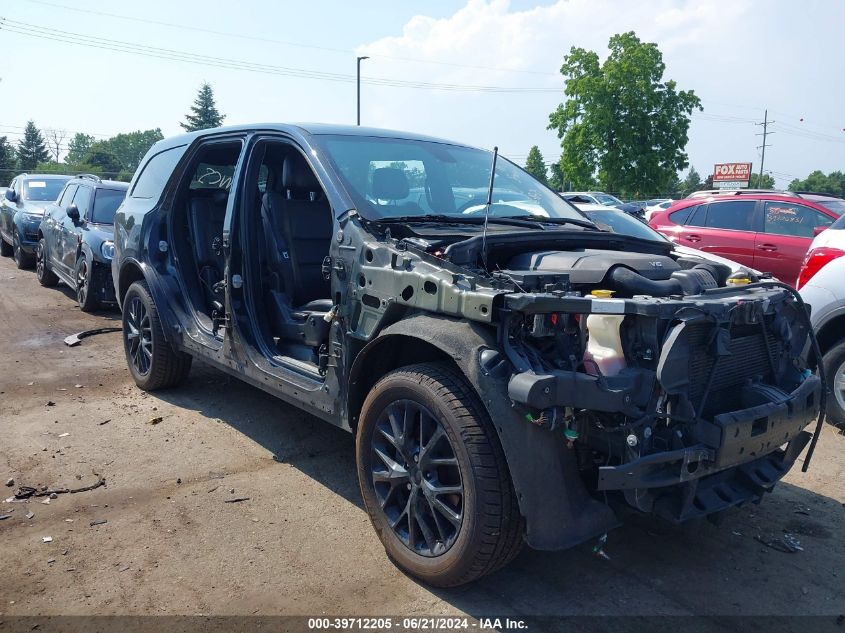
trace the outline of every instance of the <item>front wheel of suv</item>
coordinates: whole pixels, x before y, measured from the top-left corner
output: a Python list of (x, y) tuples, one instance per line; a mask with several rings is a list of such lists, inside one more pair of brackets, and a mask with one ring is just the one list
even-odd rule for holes
[(34, 264), (34, 258), (23, 251), (18, 232), (16, 230), (13, 234), (13, 255), (15, 263), (18, 269), (31, 269)]
[(36, 275), (40, 284), (45, 287), (53, 287), (58, 284), (59, 279), (49, 266), (46, 250), (46, 243), (44, 238), (41, 238), (38, 246), (36, 250)]
[(124, 298), (122, 310), (122, 320), (124, 347), (129, 370), (138, 387), (147, 391), (176, 386), (186, 378), (190, 370), (192, 360), (191, 356), (174, 350), (165, 339), (158, 312), (146, 282), (138, 280), (130, 286)]
[(845, 425), (845, 339), (826, 352), (823, 357), (824, 367), (828, 391), (826, 413), (828, 420), (839, 427)]
[(91, 284), (92, 280), (93, 267), (84, 254), (79, 256), (75, 266), (74, 277), (76, 286), (77, 300), (81, 310), (85, 312), (91, 312), (96, 310), (99, 306), (95, 291)]
[(356, 438), (357, 473), (365, 507), (390, 559), (400, 568), (429, 584), (442, 587), (457, 586), (484, 576), (509, 562), (521, 550), (523, 525), (503, 452), (489, 417), (468, 382), (457, 372), (442, 364), (425, 363), (394, 370), (378, 381), (365, 399)]

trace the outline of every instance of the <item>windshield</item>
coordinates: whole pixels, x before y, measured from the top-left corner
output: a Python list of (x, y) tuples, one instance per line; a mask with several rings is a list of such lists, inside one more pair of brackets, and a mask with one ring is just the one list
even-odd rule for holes
[(600, 229), (639, 238), (662, 242), (669, 241), (665, 237), (642, 222), (622, 211), (609, 209), (600, 211), (590, 210), (583, 210), (584, 215), (597, 224)]
[(107, 224), (113, 224), (115, 212), (126, 196), (126, 190), (98, 189), (96, 193), (91, 220), (92, 223)]
[(845, 212), (845, 200), (841, 199), (831, 199), (827, 200), (816, 200), (817, 204), (821, 205), (840, 216)]
[(57, 200), (66, 182), (69, 178), (65, 179), (55, 178), (47, 179), (28, 179), (23, 182), (23, 196), (24, 200), (33, 201), (40, 201), (51, 202)]
[(599, 203), (608, 206), (613, 206), (623, 204), (623, 202), (617, 198), (609, 194), (597, 193), (595, 196)]
[[(492, 152), (437, 142), (387, 138), (334, 135), (326, 135), (321, 138), (329, 158), (354, 201), (359, 213), (367, 219), (433, 215), (461, 218), (478, 218), (484, 215), (492, 164)], [(499, 156), (497, 163), (490, 216), (503, 217), (533, 217), (584, 220), (574, 208), (519, 167)]]

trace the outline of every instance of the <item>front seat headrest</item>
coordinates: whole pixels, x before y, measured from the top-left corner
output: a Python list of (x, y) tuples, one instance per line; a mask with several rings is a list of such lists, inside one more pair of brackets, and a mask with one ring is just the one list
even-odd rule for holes
[(375, 199), (386, 200), (397, 200), (405, 198), (409, 195), (409, 185), (407, 177), (404, 170), (397, 168), (381, 168), (374, 170), (372, 177), (372, 194)]
[(299, 192), (307, 192), (311, 193), (321, 191), (321, 187), (311, 168), (300, 154), (290, 154), (284, 158), (282, 173), (282, 188), (285, 190), (293, 190)]

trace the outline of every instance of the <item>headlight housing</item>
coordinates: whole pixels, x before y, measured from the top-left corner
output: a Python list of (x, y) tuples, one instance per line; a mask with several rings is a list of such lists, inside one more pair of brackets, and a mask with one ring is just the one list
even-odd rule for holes
[(104, 241), (101, 246), (101, 253), (104, 258), (111, 260), (114, 256), (115, 250), (113, 241)]

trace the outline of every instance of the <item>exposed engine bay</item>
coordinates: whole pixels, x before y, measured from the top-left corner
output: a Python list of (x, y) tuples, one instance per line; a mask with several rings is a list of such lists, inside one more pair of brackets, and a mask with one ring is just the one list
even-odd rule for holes
[[(674, 254), (671, 245), (586, 231), (493, 235), (483, 240), (477, 236), (446, 243), (417, 235), (401, 241), (400, 249), (423, 258), (418, 266), (413, 256), (405, 259), (404, 270), (425, 272), (426, 262), (447, 268), (462, 302), (460, 315), (484, 317), (497, 328), (498, 346), (509, 367), (508, 396), (525, 422), (564, 436), (588, 490), (597, 495), (618, 494), (637, 509), (678, 521), (711, 514), (731, 506), (760, 499), (787, 472), (811, 437), (804, 428), (820, 414), (821, 382), (805, 365), (802, 356), (810, 331), (802, 308), (788, 290), (762, 281), (750, 270), (737, 271), (717, 262)], [(473, 304), (474, 292), (490, 298), (489, 313), (483, 302)]]

